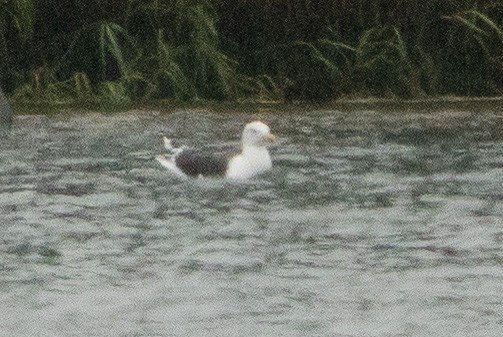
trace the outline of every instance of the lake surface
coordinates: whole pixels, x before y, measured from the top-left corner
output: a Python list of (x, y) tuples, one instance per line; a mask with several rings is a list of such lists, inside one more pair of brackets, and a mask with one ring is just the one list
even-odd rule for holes
[[(474, 111), (427, 108), (428, 112), (403, 109), (393, 111), (310, 111), (285, 114), (270, 109), (253, 113), (215, 113), (204, 111), (181, 111), (170, 113), (139, 111), (108, 115), (92, 114), (70, 114), (16, 117), (10, 138), (0, 141), (0, 336), (499, 336), (503, 336), (503, 108)], [(238, 146), (243, 124), (258, 117), (267, 122), (280, 141), (271, 148), (273, 171), (243, 183), (209, 179), (181, 181), (165, 172), (153, 158), (163, 152), (162, 134), (174, 139), (174, 143), (218, 151)]]

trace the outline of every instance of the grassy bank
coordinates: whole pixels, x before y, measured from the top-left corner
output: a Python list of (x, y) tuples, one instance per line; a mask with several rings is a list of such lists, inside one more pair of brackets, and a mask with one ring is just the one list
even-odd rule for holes
[(499, 0), (426, 0), (421, 2), (409, 0), (339, 0), (320, 2), (293, 0), (253, 1), (194, 0), (36, 0), (12, 0), (0, 3), (0, 83), (15, 105), (42, 104), (97, 106), (138, 106), (165, 99), (175, 103), (211, 101), (254, 102), (330, 101), (347, 97), (369, 97), (417, 99), (447, 95), (466, 96), (497, 96), (503, 94), (503, 2)]

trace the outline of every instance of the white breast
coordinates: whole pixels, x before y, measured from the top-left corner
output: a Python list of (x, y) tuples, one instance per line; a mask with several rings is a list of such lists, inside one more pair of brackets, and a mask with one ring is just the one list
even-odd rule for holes
[(232, 158), (229, 162), (226, 174), (226, 177), (230, 179), (247, 179), (271, 169), (272, 165), (270, 155), (265, 147), (245, 147), (242, 153)]

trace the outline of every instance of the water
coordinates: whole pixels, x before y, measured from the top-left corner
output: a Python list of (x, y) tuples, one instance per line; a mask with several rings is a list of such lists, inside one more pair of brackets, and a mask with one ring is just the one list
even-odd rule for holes
[[(254, 115), (182, 111), (174, 113), (134, 112), (113, 115), (85, 114), (17, 117), (11, 137), (3, 140), (0, 152), (0, 226), (0, 336), (501, 336), (503, 332), (503, 111), (432, 111), (428, 112), (322, 111), (288, 114), (265, 110)], [(274, 170), (246, 183), (205, 180), (180, 181), (170, 177), (153, 158), (162, 151), (162, 134), (174, 138), (175, 142), (217, 151), (237, 146), (242, 125), (257, 116), (268, 123), (281, 141), (271, 148)]]

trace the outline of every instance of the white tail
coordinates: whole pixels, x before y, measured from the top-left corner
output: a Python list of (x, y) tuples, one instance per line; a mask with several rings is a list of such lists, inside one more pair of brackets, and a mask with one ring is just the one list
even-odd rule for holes
[(181, 178), (186, 178), (187, 176), (178, 168), (173, 160), (167, 158), (163, 155), (158, 155), (157, 154), (156, 159), (161, 165), (167, 169), (172, 173)]

